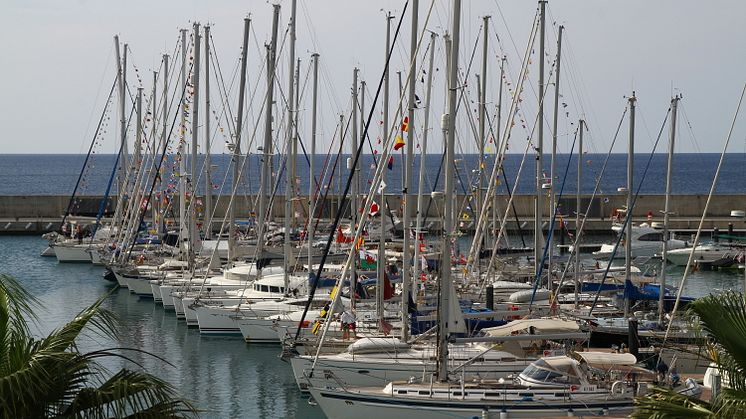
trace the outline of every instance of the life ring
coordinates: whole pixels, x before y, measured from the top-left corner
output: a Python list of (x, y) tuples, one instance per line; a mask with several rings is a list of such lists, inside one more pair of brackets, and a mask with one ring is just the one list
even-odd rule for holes
[(626, 391), (626, 385), (621, 381), (615, 381), (612, 385), (610, 390), (612, 394), (621, 395), (623, 395)]

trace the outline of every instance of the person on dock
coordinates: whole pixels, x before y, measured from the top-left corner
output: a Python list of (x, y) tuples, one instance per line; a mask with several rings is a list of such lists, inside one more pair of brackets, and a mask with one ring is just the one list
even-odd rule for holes
[(356, 317), (351, 309), (346, 309), (342, 314), (340, 318), (342, 328), (343, 336), (342, 336), (344, 340), (348, 340), (350, 337), (350, 332), (352, 332), (354, 338), (356, 336), (355, 332), (356, 326)]

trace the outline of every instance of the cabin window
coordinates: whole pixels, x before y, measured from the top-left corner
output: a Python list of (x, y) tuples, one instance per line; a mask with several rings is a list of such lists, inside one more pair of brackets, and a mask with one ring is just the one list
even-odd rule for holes
[(275, 293), (279, 293), (280, 291), (280, 287), (272, 286), (270, 286), (270, 292)]
[(663, 241), (663, 237), (662, 233), (649, 233), (647, 234), (642, 235), (637, 239), (640, 241)]
[(261, 285), (261, 291), (264, 292), (269, 292), (269, 287), (266, 285)]
[(420, 396), (421, 395), (430, 395), (430, 392), (425, 390), (422, 390), (418, 392)]

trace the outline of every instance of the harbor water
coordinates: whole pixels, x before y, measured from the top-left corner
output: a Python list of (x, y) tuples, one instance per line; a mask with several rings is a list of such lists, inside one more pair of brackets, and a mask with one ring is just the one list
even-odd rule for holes
[[(201, 337), (198, 329), (187, 328), (186, 324), (148, 299), (139, 299), (124, 289), (112, 290), (112, 284), (102, 278), (103, 269), (89, 264), (59, 264), (54, 257), (48, 258), (38, 256), (46, 242), (39, 237), (29, 236), (0, 236), (0, 272), (14, 276), (29, 291), (40, 300), (38, 332), (44, 335), (74, 318), (76, 314), (110, 291), (103, 306), (117, 315), (120, 321), (119, 336), (115, 341), (98, 336), (86, 336), (81, 343), (82, 351), (116, 347), (123, 348), (134, 348), (154, 354), (168, 362), (137, 352), (121, 352), (140, 364), (147, 371), (173, 384), (181, 395), (205, 411), (200, 417), (209, 418), (324, 418), (321, 410), (308, 404), (308, 397), (298, 391), (290, 366), (278, 358), (280, 350), (279, 345), (247, 345), (241, 338)], [(123, 368), (137, 368), (132, 363), (119, 359), (106, 359), (101, 364), (113, 371)]]
[[(177, 320), (173, 312), (167, 312), (151, 300), (138, 298), (125, 289), (113, 289), (112, 284), (102, 278), (103, 268), (87, 264), (59, 264), (56, 259), (38, 256), (47, 243), (38, 236), (2, 236), (0, 240), (0, 271), (18, 278), (23, 286), (40, 300), (38, 333), (45, 334), (70, 320), (81, 310), (108, 293), (103, 307), (115, 312), (121, 322), (117, 339), (111, 340), (96, 336), (85, 336), (81, 344), (82, 351), (106, 348), (136, 348), (150, 353), (158, 357), (136, 352), (125, 353), (147, 371), (173, 384), (182, 396), (193, 401), (198, 407), (205, 410), (202, 416), (208, 418), (238, 417), (247, 418), (324, 418), (319, 408), (309, 405), (307, 397), (298, 391), (289, 365), (278, 358), (280, 347), (275, 345), (248, 345), (238, 338), (202, 337), (197, 328), (187, 328), (184, 322)], [(731, 270), (716, 272), (697, 271), (690, 275), (683, 294), (696, 297), (728, 289), (742, 290), (743, 273)], [(102, 362), (108, 369), (137, 368), (131, 362), (120, 359), (108, 359)], [(670, 267), (667, 273), (668, 284), (678, 284), (683, 274), (682, 267)], [(589, 265), (595, 263), (589, 259), (583, 262)]]

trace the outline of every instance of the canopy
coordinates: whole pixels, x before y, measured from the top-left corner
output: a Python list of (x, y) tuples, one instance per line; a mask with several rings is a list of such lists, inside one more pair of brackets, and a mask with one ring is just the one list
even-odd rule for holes
[(509, 336), (517, 332), (524, 332), (528, 331), (533, 327), (535, 334), (565, 332), (576, 332), (580, 330), (578, 324), (574, 321), (558, 319), (521, 319), (512, 321), (506, 325), (482, 329), (486, 335), (495, 337), (504, 336)]
[(628, 353), (618, 353), (596, 352), (576, 352), (577, 356), (589, 364), (598, 365), (616, 366), (623, 365), (634, 365), (637, 361), (636, 357), (632, 354)]

